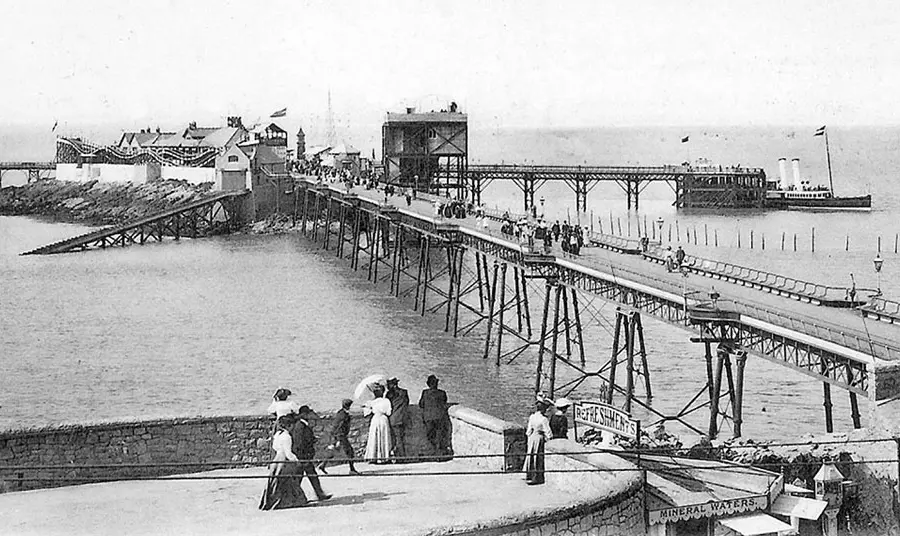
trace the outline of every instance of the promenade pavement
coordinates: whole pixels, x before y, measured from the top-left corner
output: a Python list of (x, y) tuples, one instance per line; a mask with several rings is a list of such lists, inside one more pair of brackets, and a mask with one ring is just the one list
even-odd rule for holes
[[(561, 491), (549, 485), (527, 486), (521, 473), (439, 475), (443, 472), (479, 472), (470, 459), (443, 462), (396, 465), (359, 465), (363, 476), (347, 476), (347, 466), (337, 466), (321, 479), (324, 488), (334, 498), (305, 507), (271, 511), (258, 511), (258, 503), (266, 483), (266, 467), (220, 470), (192, 475), (206, 477), (260, 477), (239, 479), (123, 481), (0, 494), (0, 533), (5, 536), (104, 535), (260, 535), (269, 536), (358, 535), (375, 536), (423, 534), (488, 527), (500, 520), (510, 523), (596, 497), (583, 490)], [(308, 497), (314, 498), (308, 480), (303, 485)]]
[[(698, 298), (705, 299), (713, 288), (721, 295), (720, 301), (730, 300), (773, 310), (815, 323), (836, 327), (848, 335), (858, 336), (864, 340), (870, 337), (900, 348), (900, 325), (864, 319), (858, 311), (847, 308), (834, 308), (815, 305), (721, 280), (716, 280), (697, 275), (691, 275), (686, 278), (679, 273), (670, 273), (662, 265), (645, 260), (642, 256), (616, 253), (602, 248), (589, 247), (582, 249), (580, 256), (569, 259), (588, 267), (592, 267), (614, 274), (616, 269), (629, 270), (668, 284), (669, 290), (680, 294), (684, 291), (697, 294)], [(387, 201), (398, 208), (412, 210), (426, 217), (434, 217), (433, 204), (422, 200), (413, 200), (411, 206), (407, 206), (405, 199), (401, 196), (393, 196)], [(384, 202), (383, 192), (356, 187), (352, 193), (377, 202)], [(464, 219), (445, 219), (451, 223), (484, 232), (483, 227), (477, 227), (474, 216), (468, 216)], [(509, 240), (499, 232), (500, 222), (490, 221), (488, 230), (492, 235)], [(552, 253), (562, 259), (564, 254), (555, 242)], [(771, 271), (772, 267), (758, 266)], [(631, 278), (630, 274), (623, 274), (624, 278)], [(766, 264), (761, 258), (761, 265)]]

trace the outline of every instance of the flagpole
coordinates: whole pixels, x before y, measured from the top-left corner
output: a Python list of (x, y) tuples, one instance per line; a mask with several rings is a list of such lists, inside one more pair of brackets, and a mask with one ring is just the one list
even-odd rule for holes
[(829, 143), (828, 141), (827, 128), (824, 133), (826, 149), (827, 162), (829, 179), (829, 184), (833, 196), (834, 194), (833, 181), (832, 177), (832, 173)]

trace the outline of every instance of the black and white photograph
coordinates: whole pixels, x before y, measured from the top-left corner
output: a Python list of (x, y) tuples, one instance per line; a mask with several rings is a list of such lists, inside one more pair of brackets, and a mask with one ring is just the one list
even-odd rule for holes
[(85, 1), (35, 0), (0, 8), (0, 536), (438, 536), (900, 536), (900, 8), (886, 0), (633, 0), (459, 0)]

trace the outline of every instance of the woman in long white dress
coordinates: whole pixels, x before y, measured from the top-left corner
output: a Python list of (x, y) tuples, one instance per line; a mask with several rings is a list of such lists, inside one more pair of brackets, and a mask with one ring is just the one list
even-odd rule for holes
[(389, 461), (391, 449), (391, 431), (388, 417), (391, 413), (392, 407), (390, 400), (384, 397), (385, 392), (382, 386), (377, 386), (373, 391), (376, 398), (365, 405), (372, 414), (365, 453), (365, 458), (368, 462), (379, 464)]
[(543, 484), (545, 467), (544, 450), (546, 440), (552, 436), (549, 419), (546, 415), (550, 406), (547, 402), (541, 400), (536, 403), (537, 408), (535, 412), (529, 416), (526, 432), (527, 440), (527, 447), (524, 468), (526, 475), (526, 482), (530, 485)]

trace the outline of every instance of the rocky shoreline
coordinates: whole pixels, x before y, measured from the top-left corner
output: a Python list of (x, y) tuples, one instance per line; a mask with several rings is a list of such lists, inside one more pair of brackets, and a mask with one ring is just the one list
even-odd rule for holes
[(0, 189), (0, 215), (20, 215), (44, 217), (61, 222), (95, 225), (116, 225), (164, 211), (184, 204), (203, 199), (211, 191), (211, 183), (196, 185), (177, 180), (156, 181), (143, 184), (61, 181), (50, 178), (21, 186), (10, 186)]

